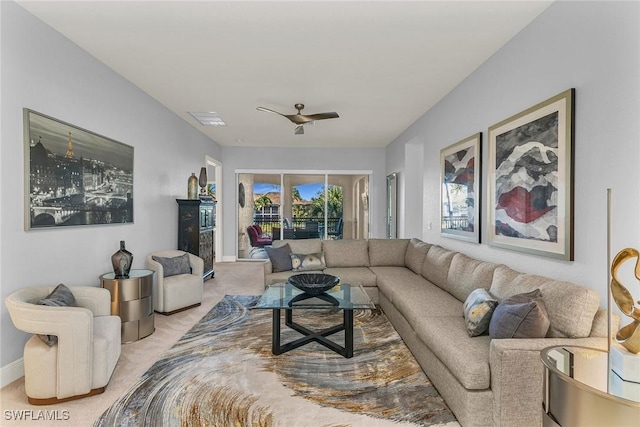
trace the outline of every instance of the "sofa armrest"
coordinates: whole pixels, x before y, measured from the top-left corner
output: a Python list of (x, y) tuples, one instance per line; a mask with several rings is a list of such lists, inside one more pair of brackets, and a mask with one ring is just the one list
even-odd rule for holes
[(78, 306), (88, 309), (92, 312), (94, 317), (101, 316), (109, 316), (111, 313), (111, 296), (110, 291), (104, 288), (85, 286), (71, 286), (70, 289), (72, 292)]
[(264, 264), (264, 284), (265, 288), (266, 288), (268, 284), (267, 277), (268, 275), (273, 273), (273, 266), (271, 261), (270, 260), (266, 260)]
[(606, 349), (607, 345), (607, 338), (542, 338), (540, 339), (495, 339), (491, 341), (490, 350), (490, 357), (491, 387), (494, 399), (494, 426), (533, 425), (542, 425), (541, 410), (543, 383), (543, 367), (539, 352), (546, 347), (558, 345), (584, 346), (593, 348)]
[[(38, 305), (24, 302), (12, 301), (7, 303), (13, 322), (18, 329), (34, 334), (53, 335), (58, 336), (57, 351), (57, 358), (59, 366), (64, 366), (64, 369), (57, 369), (56, 378), (57, 389), (56, 396), (61, 398), (88, 393), (91, 389), (92, 383), (93, 337), (93, 312), (85, 307), (55, 307)], [(102, 288), (92, 288), (97, 290)]]
[(189, 257), (190, 265), (192, 270), (192, 274), (197, 275), (202, 277), (204, 273), (204, 260), (201, 258), (193, 254), (189, 253), (187, 253)]

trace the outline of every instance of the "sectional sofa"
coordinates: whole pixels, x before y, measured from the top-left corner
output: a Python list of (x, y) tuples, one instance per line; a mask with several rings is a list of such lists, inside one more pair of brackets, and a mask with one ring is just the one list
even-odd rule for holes
[[(453, 251), (415, 239), (370, 239), (366, 240), (278, 240), (273, 242), (273, 253), (285, 251), (286, 244), (295, 258), (311, 260), (306, 267), (337, 276), (345, 283), (362, 285), (374, 302), (380, 306), (432, 382), (463, 426), (537, 426), (542, 424), (541, 412), (543, 369), (540, 359), (540, 350), (551, 345), (576, 345), (606, 349), (607, 325), (606, 311), (599, 307), (599, 295), (594, 291), (572, 283), (514, 271), (506, 266), (473, 259), (462, 253)], [(525, 338), (491, 339), (488, 334), (470, 337), (463, 313), (463, 306), (470, 293), (479, 288), (484, 288), (499, 301), (504, 302), (508, 297), (540, 289), (550, 326), (544, 338)], [(274, 261), (265, 262), (265, 286), (286, 280), (289, 276), (301, 272), (292, 270), (274, 271)], [(298, 267), (305, 267), (304, 263), (297, 262)]]

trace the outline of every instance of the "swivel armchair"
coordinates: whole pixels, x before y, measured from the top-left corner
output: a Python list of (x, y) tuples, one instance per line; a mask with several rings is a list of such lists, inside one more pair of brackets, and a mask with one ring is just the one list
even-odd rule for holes
[(77, 307), (38, 305), (37, 301), (45, 298), (54, 290), (55, 286), (41, 286), (21, 289), (9, 295), (5, 302), (12, 320), (17, 329), (30, 333), (57, 338), (48, 342), (34, 335), (25, 343), (24, 351), (25, 389), (30, 405), (48, 405), (99, 394), (105, 391), (121, 353), (121, 322), (119, 317), (110, 315), (111, 296), (107, 289), (87, 286), (69, 286)]
[[(147, 256), (147, 267), (156, 272), (153, 285), (154, 310), (165, 315), (169, 315), (201, 305), (203, 294), (203, 287), (204, 261), (197, 256), (190, 253), (178, 250), (165, 250), (151, 253)], [(187, 258), (182, 268), (178, 262), (186, 256)], [(177, 268), (172, 268), (171, 265), (177, 265)]]

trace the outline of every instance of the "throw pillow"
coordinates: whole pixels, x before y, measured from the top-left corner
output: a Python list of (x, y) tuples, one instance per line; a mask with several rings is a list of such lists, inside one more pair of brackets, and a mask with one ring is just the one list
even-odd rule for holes
[(295, 271), (322, 270), (326, 268), (324, 253), (315, 253), (313, 254), (291, 254), (290, 256), (292, 264), (292, 270)]
[(471, 292), (465, 301), (463, 306), (465, 323), (469, 337), (473, 337), (485, 334), (489, 331), (490, 322), (495, 309), (498, 304), (498, 300), (491, 296), (489, 292), (481, 287)]
[(550, 323), (540, 290), (537, 289), (531, 292), (515, 295), (504, 300), (497, 306), (490, 321), (489, 332), (491, 339), (510, 338), (542, 338), (546, 336)]
[[(63, 284), (59, 284), (48, 296), (38, 301), (36, 304), (55, 307), (76, 307), (77, 305), (75, 298), (70, 289)], [(46, 345), (52, 346), (56, 344), (58, 340), (57, 336), (53, 335), (39, 334), (37, 335)]]
[(277, 248), (270, 247), (266, 246), (264, 248), (267, 253), (272, 264), (273, 272), (277, 272), (288, 271), (292, 270), (292, 266), (291, 251), (289, 244), (285, 244), (284, 246)]
[(191, 272), (190, 262), (188, 253), (184, 253), (183, 255), (175, 257), (168, 257), (152, 256), (153, 260), (161, 264), (163, 268), (163, 277), (168, 277), (181, 274), (190, 274)]

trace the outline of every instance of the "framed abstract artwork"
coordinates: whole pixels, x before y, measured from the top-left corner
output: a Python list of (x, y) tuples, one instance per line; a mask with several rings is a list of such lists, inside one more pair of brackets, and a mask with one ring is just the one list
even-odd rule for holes
[(490, 245), (565, 260), (573, 260), (573, 138), (575, 89), (569, 89), (489, 128), (488, 135), (488, 240)]
[(441, 227), (441, 235), (448, 237), (479, 243), (480, 239), (480, 216), (481, 170), (481, 144), (482, 134), (478, 133), (440, 150), (441, 178), (441, 213), (440, 217)]
[(28, 109), (24, 109), (25, 189), (25, 229), (58, 228), (70, 226), (133, 223), (133, 186), (134, 148), (130, 146)]

